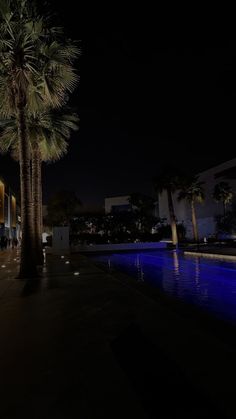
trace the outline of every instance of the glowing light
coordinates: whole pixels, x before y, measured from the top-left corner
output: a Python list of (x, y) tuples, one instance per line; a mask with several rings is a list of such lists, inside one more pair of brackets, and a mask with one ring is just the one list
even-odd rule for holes
[(69, 264), (71, 262), (67, 261), (66, 260), (65, 264)]
[(64, 256), (62, 254), (61, 259), (64, 259)]
[(74, 275), (77, 276), (79, 275), (79, 272), (74, 272)]
[(6, 268), (6, 265), (1, 265), (2, 268)]

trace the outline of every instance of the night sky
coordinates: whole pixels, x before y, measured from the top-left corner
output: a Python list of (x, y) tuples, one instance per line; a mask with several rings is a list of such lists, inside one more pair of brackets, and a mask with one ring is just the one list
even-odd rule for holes
[[(140, 25), (136, 23), (109, 20), (109, 25), (105, 17), (94, 22), (90, 18), (89, 11), (78, 13), (68, 6), (74, 2), (69, 0), (58, 11), (69, 35), (81, 41), (82, 55), (78, 63), (80, 78), (80, 85), (73, 97), (72, 104), (77, 107), (80, 119), (80, 130), (71, 139), (68, 155), (60, 162), (44, 166), (43, 171), (44, 199), (45, 203), (55, 190), (66, 189), (75, 190), (86, 207), (94, 208), (103, 205), (104, 197), (113, 195), (126, 194), (139, 191), (148, 194), (152, 193), (152, 177), (165, 165), (184, 168), (188, 171), (195, 172), (234, 157), (232, 142), (235, 142), (236, 52), (235, 41), (228, 39), (225, 43), (209, 47), (200, 41), (179, 42), (174, 35), (167, 40), (147, 19)], [(0, 157), (0, 173), (4, 176), (17, 188), (18, 165), (8, 157)]]

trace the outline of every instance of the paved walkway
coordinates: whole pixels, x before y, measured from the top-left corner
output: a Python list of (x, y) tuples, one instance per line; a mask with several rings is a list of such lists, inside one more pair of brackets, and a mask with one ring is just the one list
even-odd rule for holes
[(114, 277), (91, 264), (87, 258), (76, 255), (64, 258), (49, 256), (42, 272), (42, 280), (27, 282), (13, 279), (17, 269), (18, 257), (17, 252), (6, 252), (0, 256), (2, 266), (0, 276), (0, 418), (56, 418), (108, 419), (133, 418), (137, 419), (152, 418), (216, 418), (235, 417), (235, 390), (230, 381), (236, 374), (235, 345), (220, 339), (213, 331), (206, 331), (200, 323), (194, 323), (190, 317), (180, 314), (161, 298), (154, 299), (146, 295), (140, 284), (137, 288), (134, 281), (120, 276)]
[(205, 245), (197, 247), (193, 247), (184, 251), (185, 254), (196, 256), (197, 255), (205, 257), (216, 258), (221, 258), (231, 260), (235, 260), (236, 262), (236, 248), (234, 247), (218, 246), (211, 246)]

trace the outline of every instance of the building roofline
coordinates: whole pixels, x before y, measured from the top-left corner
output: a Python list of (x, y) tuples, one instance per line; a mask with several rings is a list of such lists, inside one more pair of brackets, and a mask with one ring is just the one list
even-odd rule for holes
[(234, 158), (226, 161), (220, 164), (210, 167), (210, 168), (203, 171), (197, 173), (198, 177), (199, 176), (210, 173), (211, 172), (213, 173), (217, 171), (221, 171), (225, 169), (236, 166), (236, 157)]
[(109, 199), (120, 198), (130, 198), (130, 195), (115, 195), (113, 196), (105, 197), (105, 199)]

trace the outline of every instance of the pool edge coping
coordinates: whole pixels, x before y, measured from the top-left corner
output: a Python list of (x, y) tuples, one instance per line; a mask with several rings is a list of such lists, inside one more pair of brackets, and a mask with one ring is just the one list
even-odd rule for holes
[(222, 259), (236, 261), (236, 255), (231, 255), (215, 253), (209, 253), (193, 251), (184, 251), (184, 255), (190, 256), (194, 256), (210, 258), (218, 259)]

